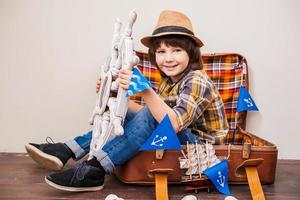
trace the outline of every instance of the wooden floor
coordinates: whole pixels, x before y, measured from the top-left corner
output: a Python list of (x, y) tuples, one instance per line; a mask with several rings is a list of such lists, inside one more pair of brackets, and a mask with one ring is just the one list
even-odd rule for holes
[[(50, 173), (49, 171), (39, 167), (25, 154), (16, 154), (0, 153), (0, 199), (10, 200), (15, 199), (37, 200), (52, 199), (50, 200), (59, 199), (73, 199), (80, 200), (95, 199), (99, 200), (104, 199), (109, 194), (115, 194), (126, 200), (131, 200), (135, 199), (146, 200), (155, 199), (154, 186), (135, 186), (123, 184), (113, 176), (107, 176), (105, 183), (105, 188), (101, 191), (96, 192), (74, 193), (65, 192), (57, 190), (47, 185), (44, 181), (44, 177)], [(275, 184), (271, 185), (264, 185), (263, 188), (267, 199), (273, 200), (300, 199), (300, 160), (278, 160), (277, 173)], [(215, 191), (208, 193), (205, 191), (200, 191), (198, 194), (185, 192), (182, 186), (169, 186), (169, 194), (170, 200), (177, 200), (188, 194), (194, 194), (199, 199), (212, 199), (223, 200), (225, 196)], [(230, 188), (232, 192), (233, 196), (241, 200), (247, 199), (251, 199), (250, 192), (247, 185), (239, 186), (235, 186), (231, 185)]]

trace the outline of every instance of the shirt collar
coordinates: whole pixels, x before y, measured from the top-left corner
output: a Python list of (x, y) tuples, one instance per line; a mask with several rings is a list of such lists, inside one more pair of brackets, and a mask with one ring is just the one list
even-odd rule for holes
[(184, 77), (191, 71), (189, 67), (187, 67), (182, 73), (177, 76), (176, 80), (172, 81), (173, 80), (169, 77), (165, 77), (166, 82), (172, 86), (176, 85), (179, 81), (181, 81), (183, 77)]

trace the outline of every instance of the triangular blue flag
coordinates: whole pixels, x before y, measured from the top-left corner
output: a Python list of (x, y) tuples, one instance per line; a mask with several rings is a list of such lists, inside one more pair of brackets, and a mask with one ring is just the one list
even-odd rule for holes
[(152, 134), (144, 144), (139, 150), (139, 151), (150, 150), (165, 149), (163, 150), (172, 149), (180, 150), (181, 146), (168, 116), (167, 114), (156, 128)]
[(150, 87), (154, 88), (152, 84), (146, 79), (136, 66), (135, 68), (134, 66), (133, 71), (131, 78), (131, 81), (128, 89), (126, 95), (128, 97), (143, 91), (148, 88)]
[(228, 161), (226, 160), (224, 160), (219, 163), (205, 170), (203, 173), (208, 176), (208, 177), (214, 185), (215, 186), (217, 190), (226, 195), (230, 195), (231, 194), (229, 189), (228, 182)]
[(240, 89), (239, 95), (237, 108), (237, 112), (244, 111), (252, 110), (253, 111), (258, 111), (258, 109), (255, 103), (248, 92), (245, 87), (242, 86)]

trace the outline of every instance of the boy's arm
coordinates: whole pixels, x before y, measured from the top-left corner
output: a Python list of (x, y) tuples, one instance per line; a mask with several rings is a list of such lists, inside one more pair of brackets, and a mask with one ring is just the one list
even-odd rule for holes
[(177, 133), (179, 129), (179, 125), (177, 121), (177, 116), (172, 108), (169, 107), (152, 88), (149, 88), (140, 93), (142, 98), (143, 98), (151, 113), (156, 120), (156, 121), (161, 122), (165, 115), (168, 114), (169, 117), (173, 127), (176, 133)]

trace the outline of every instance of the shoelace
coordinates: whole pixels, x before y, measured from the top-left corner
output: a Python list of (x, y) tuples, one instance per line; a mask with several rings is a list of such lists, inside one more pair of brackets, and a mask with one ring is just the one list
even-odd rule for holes
[(47, 142), (45, 143), (41, 143), (39, 144), (41, 148), (42, 147), (46, 145), (47, 146), (50, 144), (55, 144), (55, 143), (51, 137), (47, 136), (45, 140)]
[(74, 170), (74, 174), (71, 180), (71, 183), (74, 183), (72, 182), (77, 180), (75, 179), (79, 180), (83, 180), (87, 171), (88, 171), (88, 168), (82, 168), (86, 165), (87, 161), (84, 161), (80, 162), (76, 164), (75, 163)]
[[(45, 140), (46, 140), (47, 144), (55, 144), (55, 143), (51, 137), (49, 136), (47, 136)], [(50, 139), (50, 143), (49, 141)]]

